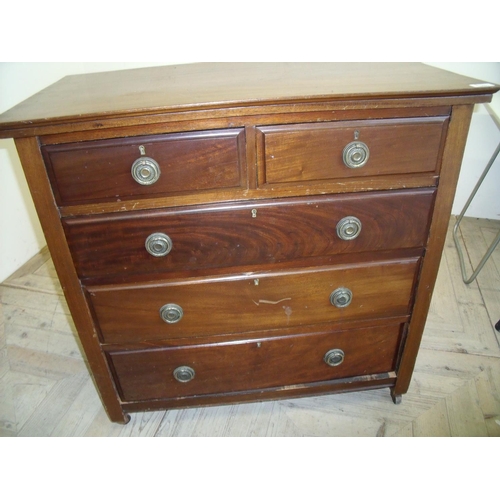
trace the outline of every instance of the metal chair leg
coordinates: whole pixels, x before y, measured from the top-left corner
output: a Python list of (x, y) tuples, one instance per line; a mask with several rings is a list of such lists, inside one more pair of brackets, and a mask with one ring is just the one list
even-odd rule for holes
[(469, 284), (474, 281), (486, 262), (493, 252), (500, 241), (500, 231), (488, 249), (486, 253), (475, 270), (473, 270), (473, 274), (467, 279), (463, 254), (457, 234), (459, 225), (463, 218), (465, 213), (489, 171), (496, 159), (500, 151), (500, 143), (496, 149), (476, 185), (465, 205), (462, 211), (458, 217), (453, 229), (453, 237), (459, 257), (462, 275), (463, 280), (465, 284)]

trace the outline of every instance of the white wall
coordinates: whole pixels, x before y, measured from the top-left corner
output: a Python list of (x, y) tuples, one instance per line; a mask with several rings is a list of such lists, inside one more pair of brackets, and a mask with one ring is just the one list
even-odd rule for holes
[[(500, 141), (500, 92), (494, 95), (491, 105), (476, 105), (474, 110), (455, 199), (452, 210), (452, 214), (459, 214), (462, 210), (483, 171)], [(500, 154), (488, 174), (467, 211), (465, 216), (500, 220)], [(500, 63), (426, 63), (437, 67), (477, 79), (496, 83), (500, 83)]]
[[(9, 276), (39, 251), (46, 244), (30, 196), (13, 141), (9, 140), (0, 140), (0, 283)], [(0, 63), (0, 113), (6, 110), (66, 75), (72, 74), (104, 71), (171, 63)], [(490, 117), (484, 106), (480, 104), (475, 110), (465, 154), (463, 166), (453, 212), (459, 213), (497, 144), (500, 139), (500, 129)], [(500, 219), (500, 161), (496, 162), (485, 185), (477, 195), (478, 201), (472, 205), (466, 215), (478, 217)], [(430, 63), (435, 66), (479, 79), (500, 83), (500, 63)], [(496, 96), (493, 106), (500, 117), (500, 96)]]
[[(0, 139), (0, 283), (8, 277), (44, 247), (45, 241), (21, 166), (13, 140), (9, 139)], [(170, 63), (0, 63), (0, 114), (20, 102), (67, 75), (74, 74), (124, 69)]]

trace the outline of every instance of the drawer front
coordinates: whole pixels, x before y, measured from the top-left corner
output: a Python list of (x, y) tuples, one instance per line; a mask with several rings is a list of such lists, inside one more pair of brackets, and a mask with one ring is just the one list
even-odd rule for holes
[[(425, 245), (430, 212), (434, 197), (433, 189), (296, 199), (278, 202), (233, 204), (215, 208), (208, 206), (182, 210), (166, 210), (125, 215), (84, 217), (64, 220), (64, 226), (77, 270), (82, 278), (122, 274), (151, 273), (260, 264), (272, 264), (301, 258), (401, 248), (417, 248)], [(153, 238), (162, 238), (166, 241), (170, 240), (170, 248), (156, 252), (150, 247), (149, 253), (145, 244)]]
[[(54, 188), (57, 201), (61, 205), (130, 199), (137, 197), (148, 197), (206, 190), (238, 187), (242, 185), (245, 174), (245, 145), (243, 128), (203, 132), (197, 132), (103, 140), (69, 144), (45, 146), (42, 150)], [(133, 165), (138, 160), (133, 169), (141, 182), (136, 181), (132, 175)], [(160, 172), (156, 181), (155, 168)], [(157, 167), (152, 167), (151, 161), (156, 162)]]
[(258, 144), (259, 184), (270, 184), (340, 179), (356, 177), (370, 177), (395, 174), (411, 174), (437, 171), (447, 121), (447, 117), (432, 117), (434, 118), (395, 119), (260, 127)]
[(195, 395), (235, 392), (325, 381), (349, 377), (386, 373), (395, 370), (396, 357), (403, 325), (392, 324), (364, 329), (290, 336), (278, 338), (265, 338), (242, 342), (230, 342), (218, 345), (199, 345), (142, 351), (111, 353), (110, 357), (124, 401), (132, 401), (180, 397)]
[(398, 261), (387, 261), (347, 267), (331, 267), (275, 273), (229, 276), (198, 280), (190, 280), (150, 285), (121, 287), (117, 286), (102, 286), (88, 287), (88, 296), (98, 322), (103, 340), (110, 343), (132, 342), (145, 340), (178, 338), (257, 331), (343, 321), (402, 316), (408, 314), (419, 258)]

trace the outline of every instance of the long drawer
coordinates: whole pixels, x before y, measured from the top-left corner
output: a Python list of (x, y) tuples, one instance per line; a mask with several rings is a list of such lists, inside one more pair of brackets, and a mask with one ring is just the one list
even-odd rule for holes
[(247, 275), (237, 275), (129, 286), (96, 286), (86, 288), (104, 342), (117, 343), (258, 331), (344, 321), (403, 316), (409, 313), (413, 287), (420, 258), (410, 258), (405, 260), (376, 262), (351, 266), (339, 266)]
[[(316, 197), (267, 202), (240, 203), (142, 212), (136, 214), (84, 217), (63, 220), (64, 226), (78, 274), (83, 278), (144, 273), (150, 273), (262, 264), (273, 264), (301, 258), (393, 249), (416, 248), (425, 246), (430, 213), (434, 198), (434, 189), (417, 189), (403, 191)], [(154, 244), (159, 248), (155, 253)]]
[(265, 126), (258, 128), (258, 137), (259, 185), (367, 177), (398, 174), (411, 174), (427, 172), (437, 172), (445, 134), (448, 117), (443, 116), (424, 118), (367, 120), (313, 124)]
[(165, 348), (140, 351), (117, 351), (109, 354), (124, 401), (136, 401), (242, 391), (317, 382), (349, 377), (386, 373), (395, 369), (398, 347), (402, 332), (402, 324), (389, 324), (384, 326), (356, 330), (298, 335), (274, 338), (256, 338), (250, 341)]
[(56, 199), (60, 205), (68, 205), (101, 201), (117, 201), (140, 197), (149, 197), (201, 191), (215, 189), (238, 187), (245, 183), (245, 142), (243, 128), (199, 132), (191, 132), (94, 141), (44, 146), (42, 151), (52, 183)]

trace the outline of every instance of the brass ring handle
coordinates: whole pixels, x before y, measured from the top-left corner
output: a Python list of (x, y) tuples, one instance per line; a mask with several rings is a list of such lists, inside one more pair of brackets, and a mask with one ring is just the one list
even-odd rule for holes
[(145, 247), (148, 253), (155, 257), (162, 257), (168, 254), (172, 250), (173, 244), (171, 238), (167, 235), (163, 233), (153, 233), (147, 237), (145, 243)]
[(351, 303), (353, 295), (351, 290), (347, 288), (343, 287), (339, 287), (331, 293), (330, 297), (330, 301), (332, 305), (338, 308), (343, 308), (347, 307)]
[(148, 157), (143, 156), (134, 161), (131, 170), (131, 174), (133, 178), (138, 184), (145, 185), (151, 185), (158, 181), (161, 173), (160, 168), (157, 162), (153, 159)]
[(177, 323), (182, 319), (183, 315), (183, 308), (176, 304), (166, 304), (161, 307), (159, 311), (161, 319), (165, 322), (169, 324), (173, 324)]
[(188, 366), (179, 366), (173, 371), (173, 375), (176, 380), (183, 383), (186, 383), (190, 381), (195, 377), (195, 373), (194, 369)]
[(333, 349), (331, 350), (330, 350), (325, 354), (323, 359), (326, 364), (333, 367), (340, 365), (344, 360), (345, 357), (345, 353), (340, 349)]
[(345, 146), (343, 153), (343, 161), (345, 165), (349, 168), (359, 168), (364, 166), (367, 162), (370, 154), (368, 146), (364, 143), (360, 141), (354, 141)]
[(338, 223), (336, 227), (337, 234), (340, 239), (348, 241), (348, 240), (352, 240), (358, 237), (362, 228), (361, 221), (357, 218), (353, 216), (349, 216), (341, 219)]

